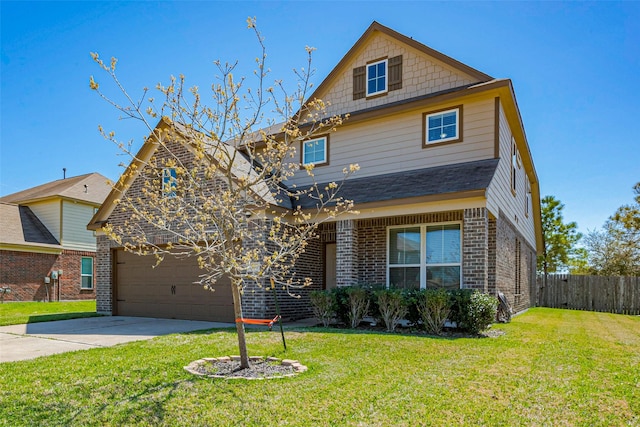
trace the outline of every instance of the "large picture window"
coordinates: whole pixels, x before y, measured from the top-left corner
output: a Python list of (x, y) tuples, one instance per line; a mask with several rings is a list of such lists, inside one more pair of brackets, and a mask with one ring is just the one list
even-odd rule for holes
[(459, 223), (449, 223), (445, 224), (425, 225), (406, 227), (393, 227), (388, 229), (388, 286), (394, 288), (408, 288), (412, 289), (429, 288), (459, 289), (461, 282), (461, 232)]

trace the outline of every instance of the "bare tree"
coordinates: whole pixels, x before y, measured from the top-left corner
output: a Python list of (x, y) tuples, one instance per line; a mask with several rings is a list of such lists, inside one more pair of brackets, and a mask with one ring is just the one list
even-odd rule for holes
[[(319, 186), (314, 177), (313, 165), (300, 166), (295, 152), (306, 139), (335, 130), (347, 117), (326, 116), (324, 102), (318, 99), (307, 99), (310, 87), (312, 48), (307, 48), (308, 62), (306, 69), (295, 71), (299, 82), (295, 93), (287, 93), (281, 81), (266, 87), (265, 46), (252, 18), (247, 25), (255, 32), (262, 54), (256, 60), (256, 88), (246, 88), (244, 79), (236, 80), (232, 74), (236, 65), (216, 63), (221, 76), (211, 89), (212, 106), (203, 105), (198, 87), (186, 88), (184, 76), (173, 78), (168, 86), (157, 85), (161, 100), (150, 97), (147, 88), (136, 101), (120, 83), (116, 74), (116, 58), (106, 64), (96, 53), (91, 56), (121, 91), (124, 101), (118, 102), (104, 93), (92, 75), (89, 86), (126, 117), (142, 121), (150, 133), (145, 142), (156, 150), (150, 159), (134, 153), (130, 144), (124, 144), (112, 133), (99, 128), (105, 138), (117, 144), (133, 160), (114, 187), (122, 193), (116, 210), (122, 220), (104, 226), (103, 230), (109, 237), (127, 250), (143, 255), (154, 254), (159, 264), (167, 256), (196, 257), (202, 273), (198, 282), (212, 291), (224, 276), (231, 284), (242, 369), (249, 366), (241, 304), (243, 291), (250, 284), (274, 283), (295, 296), (298, 289), (309, 284), (311, 279), (296, 276), (294, 266), (320, 224), (352, 210), (353, 204), (337, 195), (345, 179), (359, 169), (357, 164), (344, 167), (342, 180)], [(285, 185), (297, 173), (307, 174), (313, 184), (300, 188)], [(140, 192), (128, 195), (125, 184), (134, 176), (143, 184)], [(299, 207), (303, 199), (307, 209)]]

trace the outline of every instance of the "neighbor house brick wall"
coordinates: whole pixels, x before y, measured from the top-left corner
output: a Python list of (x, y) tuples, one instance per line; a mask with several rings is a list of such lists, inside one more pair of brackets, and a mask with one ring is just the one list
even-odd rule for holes
[(113, 269), (112, 252), (111, 247), (112, 243), (108, 237), (104, 235), (99, 235), (97, 239), (96, 266), (96, 308), (98, 313), (107, 314), (112, 314), (113, 306), (112, 298), (113, 294), (112, 267)]
[[(1, 250), (0, 255), (0, 286), (11, 288), (11, 293), (5, 295), (5, 301), (47, 301), (47, 290), (44, 283), (44, 276), (50, 276), (51, 271), (63, 270), (63, 274), (58, 283), (51, 280), (49, 287), (52, 300), (79, 300), (95, 298), (95, 274), (96, 268), (95, 253), (90, 251), (78, 251), (64, 250), (60, 255), (13, 251)], [(81, 289), (81, 261), (83, 257), (94, 257), (94, 289)]]

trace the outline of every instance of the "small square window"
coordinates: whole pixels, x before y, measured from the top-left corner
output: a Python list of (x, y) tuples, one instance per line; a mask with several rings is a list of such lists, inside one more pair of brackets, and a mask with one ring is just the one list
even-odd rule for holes
[(162, 168), (162, 192), (163, 196), (170, 198), (176, 197), (177, 181), (177, 174), (175, 168)]
[(366, 96), (371, 96), (387, 92), (388, 88), (387, 83), (388, 82), (387, 75), (387, 67), (388, 63), (387, 58), (383, 60), (368, 64), (366, 67), (366, 77), (367, 83)]
[(425, 132), (424, 146), (431, 144), (446, 142), (454, 142), (462, 140), (461, 133), (460, 119), (461, 113), (461, 107), (424, 114), (424, 121), (423, 125)]
[(328, 136), (322, 137), (302, 142), (302, 157), (301, 162), (303, 166), (311, 164), (315, 165), (328, 163)]
[(81, 262), (81, 289), (93, 289), (93, 257), (82, 257)]

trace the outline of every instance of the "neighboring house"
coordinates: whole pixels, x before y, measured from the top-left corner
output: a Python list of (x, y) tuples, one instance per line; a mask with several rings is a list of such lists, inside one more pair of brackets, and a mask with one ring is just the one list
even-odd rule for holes
[[(334, 132), (300, 144), (300, 163), (315, 163), (315, 180), (327, 183), (341, 179), (343, 167), (358, 162), (361, 171), (345, 183), (341, 195), (354, 201), (359, 214), (342, 217), (339, 221), (320, 225), (319, 238), (311, 242), (295, 267), (299, 275), (313, 278), (313, 286), (303, 291), (301, 300), (281, 299), (280, 304), (285, 317), (309, 316), (308, 290), (360, 284), (379, 284), (402, 288), (471, 288), (491, 294), (504, 293), (516, 312), (531, 306), (531, 289), (535, 284), (536, 253), (542, 246), (539, 185), (511, 81), (489, 76), (390, 29), (374, 22), (319, 86), (311, 97), (331, 102), (328, 114), (349, 114), (349, 119)], [(233, 320), (229, 291), (212, 293), (190, 285), (200, 274), (195, 261), (167, 259), (152, 271), (153, 257), (138, 257), (119, 248), (104, 236), (98, 236), (97, 306), (101, 313), (217, 320)], [(269, 294), (248, 291), (243, 294), (243, 310), (247, 317), (269, 318), (275, 307)], [(98, 230), (105, 224), (125, 220), (113, 211), (118, 194), (113, 191), (88, 228)], [(143, 163), (157, 154), (149, 138), (136, 157)], [(139, 192), (142, 178), (131, 176), (122, 191)], [(300, 187), (311, 182), (304, 172), (287, 181)], [(291, 200), (292, 207), (311, 208), (310, 200)]]
[[(0, 198), (0, 287), (9, 287), (12, 291), (4, 296), (7, 301), (35, 301), (47, 300), (49, 291), (51, 300), (95, 299), (95, 266), (96, 240), (95, 233), (86, 229), (87, 224), (111, 190), (107, 178), (97, 173), (58, 180)], [(50, 283), (45, 287), (45, 276)]]

